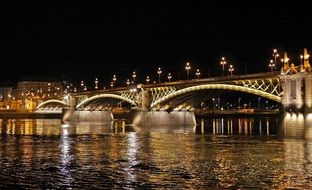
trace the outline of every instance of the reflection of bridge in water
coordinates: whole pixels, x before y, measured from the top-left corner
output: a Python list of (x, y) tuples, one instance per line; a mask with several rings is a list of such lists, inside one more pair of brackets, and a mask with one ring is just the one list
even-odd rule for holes
[(49, 100), (38, 105), (37, 111), (46, 111), (53, 110), (54, 108), (67, 110), (63, 119), (79, 120), (90, 119), (111, 120), (112, 116), (111, 112), (117, 106), (125, 108), (132, 108), (129, 114), (133, 120), (134, 124), (143, 125), (153, 121), (165, 125), (173, 122), (177, 124), (195, 124), (193, 110), (193, 106), (212, 97), (217, 93), (226, 93), (234, 91), (242, 93), (252, 94), (261, 97), (267, 98), (280, 104), (282, 109), (280, 110), (289, 110), (302, 113), (310, 112), (312, 105), (312, 74), (301, 68), (299, 72), (288, 72), (280, 74), (276, 72), (252, 74), (222, 77), (199, 79), (153, 84), (141, 84), (131, 87), (125, 87), (76, 93), (63, 100)]

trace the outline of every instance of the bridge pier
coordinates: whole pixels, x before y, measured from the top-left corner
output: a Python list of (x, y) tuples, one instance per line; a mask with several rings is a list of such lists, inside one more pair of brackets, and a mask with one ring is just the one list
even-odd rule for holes
[(62, 120), (65, 122), (79, 122), (83, 121), (92, 122), (110, 122), (114, 120), (113, 115), (111, 110), (101, 111), (84, 111), (76, 110), (76, 99), (71, 97), (70, 96), (69, 103), (69, 108), (63, 108), (62, 113)]
[(135, 109), (130, 112), (130, 121), (133, 125), (138, 126), (170, 126), (174, 125), (177, 126), (181, 125), (186, 126), (192, 126), (196, 125), (195, 115), (194, 112), (184, 111), (173, 111), (169, 112), (165, 111), (149, 111), (141, 109)]
[(299, 73), (290, 75), (280, 75), (279, 78), (281, 79), (281, 83), (283, 90), (282, 103), (281, 101), (282, 107), (282, 111), (286, 112), (305, 113), (312, 113), (312, 76), (310, 73), (303, 72)]
[(76, 99), (73, 97), (68, 97), (68, 103), (69, 107), (67, 108), (63, 108), (62, 111), (62, 121), (70, 121), (72, 117), (73, 112), (76, 110)]

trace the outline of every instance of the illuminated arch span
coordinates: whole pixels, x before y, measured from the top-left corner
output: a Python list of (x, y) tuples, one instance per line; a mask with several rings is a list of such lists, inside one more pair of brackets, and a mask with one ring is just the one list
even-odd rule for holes
[(185, 88), (174, 92), (170, 94), (159, 99), (153, 103), (151, 104), (151, 108), (177, 96), (185, 94), (191, 92), (203, 90), (216, 90), (214, 89), (227, 90), (238, 91), (252, 94), (267, 98), (274, 101), (279, 102), (281, 102), (281, 97), (278, 96), (264, 91), (259, 90), (241, 86), (225, 84), (209, 84), (205, 85), (201, 85)]
[(125, 101), (133, 105), (136, 105), (136, 103), (130, 99), (124, 97), (119, 95), (113, 94), (99, 94), (101, 95), (96, 95), (86, 99), (79, 103), (76, 107), (76, 109), (77, 109), (89, 102), (97, 99), (106, 98), (118, 99), (124, 101)]
[(60, 104), (65, 107), (69, 106), (64, 102), (60, 100), (52, 99), (50, 100), (48, 100), (41, 103), (37, 106), (37, 110), (38, 109), (45, 106), (46, 105), (52, 103)]

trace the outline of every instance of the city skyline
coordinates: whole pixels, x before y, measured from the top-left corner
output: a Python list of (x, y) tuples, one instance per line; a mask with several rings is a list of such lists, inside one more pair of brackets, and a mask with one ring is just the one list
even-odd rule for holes
[(59, 2), (30, 2), (6, 1), (2, 2), (2, 10), (3, 26), (0, 30), (0, 40), (3, 51), (0, 57), (4, 72), (0, 77), (1, 82), (19, 81), (28, 78), (62, 78), (72, 80), (92, 80), (96, 78), (106, 81), (108, 86), (113, 73), (125, 80), (131, 77), (131, 72), (136, 71), (143, 81), (146, 75), (153, 73), (157, 76), (157, 68), (160, 67), (177, 78), (178, 73), (185, 75), (184, 71), (185, 63), (190, 62), (195, 76), (195, 69), (200, 68), (202, 77), (209, 74), (219, 75), (220, 71), (219, 60), (224, 56), (235, 68), (235, 72), (242, 74), (246, 71), (250, 73), (269, 70), (268, 63), (271, 58), (272, 51), (275, 47), (281, 54), (286, 51), (295, 63), (299, 63), (303, 48), (311, 49), (312, 39), (309, 38), (309, 24), (312, 18), (306, 6), (282, 1), (268, 2), (250, 2), (241, 0), (233, 2), (229, 1), (212, 2), (198, 1), (160, 1), (138, 2), (122, 1), (95, 3)]

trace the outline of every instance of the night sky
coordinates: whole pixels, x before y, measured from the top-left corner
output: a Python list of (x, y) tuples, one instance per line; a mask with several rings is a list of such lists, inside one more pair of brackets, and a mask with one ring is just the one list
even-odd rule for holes
[(113, 74), (117, 74), (119, 80), (124, 81), (131, 76), (132, 71), (136, 71), (139, 78), (144, 79), (146, 74), (156, 78), (157, 67), (162, 67), (164, 73), (171, 72), (176, 79), (185, 75), (184, 67), (187, 61), (191, 62), (193, 76), (196, 68), (200, 68), (203, 76), (220, 74), (220, 68), (219, 60), (224, 55), (236, 69), (236, 74), (250, 73), (268, 70), (268, 63), (271, 58), (273, 48), (277, 48), (280, 53), (287, 50), (291, 59), (298, 63), (300, 52), (305, 47), (312, 51), (312, 14), (311, 7), (298, 1), (289, 2), (285, 1), (253, 1), (247, 0), (217, 1), (179, 0), (175, 1), (161, 0), (156, 1), (152, 0), (112, 1), (104, 0), (99, 3), (92, 1), (79, 2), (73, 1), (38, 1), (2, 0), (0, 4), (0, 43), (1, 47), (0, 58), (1, 70), (0, 83), (13, 82), (26, 79), (54, 78), (76, 82), (82, 80), (93, 80), (96, 76), (108, 86)]

